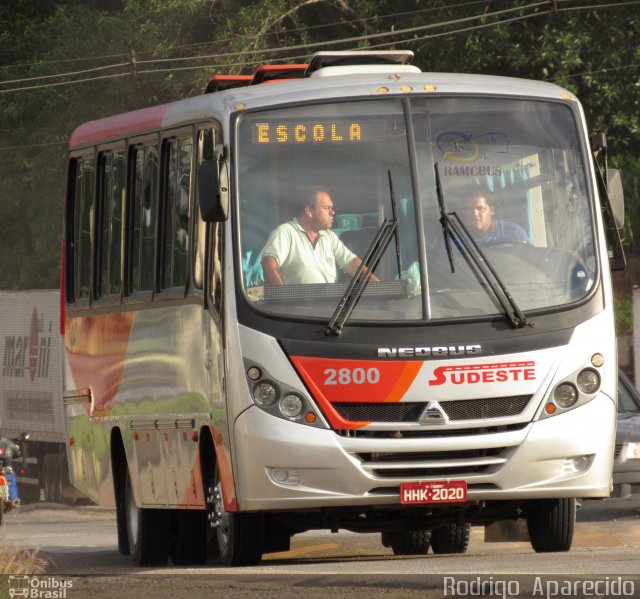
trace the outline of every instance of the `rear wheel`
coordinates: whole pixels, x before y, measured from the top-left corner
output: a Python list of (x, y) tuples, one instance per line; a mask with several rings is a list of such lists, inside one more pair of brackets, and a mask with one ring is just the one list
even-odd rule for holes
[(527, 527), (532, 547), (537, 552), (564, 552), (569, 550), (571, 546), (574, 532), (576, 516), (576, 498), (562, 498), (560, 499), (551, 499), (537, 500), (529, 502), (526, 515)]
[(395, 555), (426, 555), (430, 547), (431, 531), (427, 529), (418, 529), (416, 530), (386, 531), (381, 534), (382, 544), (386, 547), (390, 547)]
[(459, 524), (454, 522), (433, 530), (431, 534), (431, 546), (434, 554), (449, 553), (465, 553), (468, 547), (470, 532), (470, 523)]
[(127, 471), (125, 493), (126, 499), (125, 503), (126, 507), (127, 529), (130, 553), (134, 564), (140, 566), (163, 566), (167, 564), (169, 556), (169, 544), (170, 522), (168, 510), (143, 508), (136, 507), (130, 476)]
[(43, 473), (44, 501), (54, 503), (61, 503), (63, 500), (64, 474), (64, 454), (45, 454), (43, 462)]
[(217, 540), (219, 556), (223, 564), (227, 566), (243, 566), (256, 565), (261, 561), (264, 548), (264, 519), (263, 514), (229, 512), (225, 511), (221, 484), (217, 467), (216, 467), (212, 485), (207, 491), (207, 518)]

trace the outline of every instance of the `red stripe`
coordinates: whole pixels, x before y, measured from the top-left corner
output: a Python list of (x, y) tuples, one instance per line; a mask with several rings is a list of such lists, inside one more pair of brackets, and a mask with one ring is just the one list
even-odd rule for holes
[(100, 142), (109, 139), (116, 139), (124, 137), (128, 134), (135, 132), (144, 132), (159, 128), (163, 124), (163, 119), (171, 103), (160, 105), (117, 115), (86, 123), (78, 127), (71, 136), (69, 144), (70, 149)]

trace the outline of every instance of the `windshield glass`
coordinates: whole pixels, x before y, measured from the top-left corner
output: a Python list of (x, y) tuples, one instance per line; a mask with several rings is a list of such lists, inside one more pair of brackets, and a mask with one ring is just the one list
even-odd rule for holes
[[(237, 187), (243, 283), (248, 297), (259, 309), (284, 315), (329, 318), (382, 224), (389, 219), (397, 223), (396, 230), (350, 318), (357, 320), (398, 320), (433, 319), (502, 314), (503, 308), (459, 240), (452, 238), (448, 255), (441, 225), (435, 171), (437, 164), (444, 210), (462, 223), (523, 311), (550, 308), (581, 299), (595, 283), (596, 267), (592, 223), (580, 145), (572, 111), (562, 104), (519, 100), (444, 98), (412, 101), (410, 114), (405, 116), (402, 101), (393, 99), (312, 105), (241, 115), (238, 126)], [(417, 168), (411, 176), (412, 148)]]

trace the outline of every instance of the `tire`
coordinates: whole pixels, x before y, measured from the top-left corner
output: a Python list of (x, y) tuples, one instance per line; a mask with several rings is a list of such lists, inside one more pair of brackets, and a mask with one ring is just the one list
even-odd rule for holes
[(64, 475), (64, 462), (65, 458), (63, 454), (45, 454), (43, 461), (43, 479), (44, 501), (52, 503), (63, 503)]
[(528, 503), (526, 515), (527, 527), (532, 547), (537, 552), (566, 552), (571, 548), (575, 526), (576, 516), (576, 498), (553, 499), (537, 500)]
[(205, 563), (207, 558), (207, 513), (203, 510), (171, 510), (171, 534), (170, 557), (173, 564), (178, 566), (191, 565), (200, 565)]
[(133, 563), (138, 566), (163, 566), (168, 563), (169, 553), (169, 544), (170, 522), (168, 510), (143, 508), (136, 507), (129, 473), (127, 472), (125, 491), (125, 497), (127, 528), (130, 552)]
[(470, 535), (470, 524), (466, 522), (462, 524), (451, 523), (432, 531), (431, 536), (431, 546), (434, 554), (440, 554), (447, 553), (451, 554), (460, 553), (465, 553), (468, 547)]
[(117, 539), (118, 541), (118, 550), (121, 555), (130, 555), (130, 550), (128, 533), (127, 518), (126, 504), (117, 505), (116, 510)]
[(227, 567), (258, 565), (261, 561), (264, 547), (264, 518), (262, 514), (256, 513), (246, 513), (226, 512), (222, 496), (222, 489), (218, 471), (216, 467), (212, 486), (208, 488), (207, 497), (207, 520), (214, 532), (217, 543), (220, 561)]
[(386, 531), (381, 534), (382, 544), (386, 547), (390, 547), (395, 555), (426, 555), (430, 547), (431, 531), (427, 529), (418, 529), (416, 530)]

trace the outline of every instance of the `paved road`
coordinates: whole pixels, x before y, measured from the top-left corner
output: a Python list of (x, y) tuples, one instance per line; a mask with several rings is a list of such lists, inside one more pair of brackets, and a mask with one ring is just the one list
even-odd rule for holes
[[(411, 597), (479, 596), (492, 597), (562, 597), (560, 584), (574, 584), (568, 596), (593, 597), (581, 586), (586, 579), (600, 585), (600, 590), (616, 590), (612, 585), (628, 585), (618, 593), (599, 593), (605, 596), (640, 596), (640, 498), (622, 501), (586, 502), (580, 513), (573, 548), (567, 554), (535, 554), (528, 543), (484, 543), (483, 529), (473, 527), (468, 553), (464, 555), (432, 555), (399, 559), (379, 543), (379, 535), (314, 532), (294, 537), (291, 552), (267, 555), (259, 567), (231, 569), (213, 565), (203, 568), (138, 569), (131, 566), (129, 558), (117, 554), (114, 511), (91, 507), (74, 508), (48, 504), (25, 506), (17, 513), (8, 515), (0, 532), (4, 543), (15, 547), (38, 548), (49, 563), (48, 572), (58, 579), (72, 582), (65, 599), (78, 597), (136, 599), (174, 597), (221, 599), (251, 597), (306, 599), (382, 595), (387, 599)], [(474, 584), (484, 584), (482, 596), (474, 592)]]

